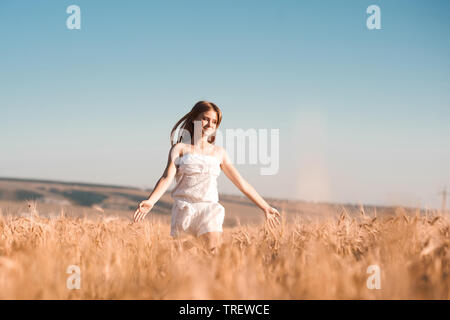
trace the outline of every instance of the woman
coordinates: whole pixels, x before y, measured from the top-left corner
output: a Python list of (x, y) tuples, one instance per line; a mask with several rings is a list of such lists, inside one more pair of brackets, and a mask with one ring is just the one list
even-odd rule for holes
[[(174, 200), (172, 209), (171, 236), (177, 238), (182, 234), (190, 234), (200, 238), (211, 253), (216, 253), (221, 243), (222, 227), (225, 213), (225, 209), (218, 201), (217, 179), (221, 168), (225, 174), (238, 188), (242, 192), (262, 210), (269, 225), (274, 228), (279, 222), (280, 213), (266, 202), (247, 181), (243, 179), (231, 162), (226, 150), (219, 146), (215, 146), (215, 133), (219, 126), (222, 119), (222, 112), (214, 103), (206, 101), (198, 101), (192, 110), (179, 120), (173, 128), (171, 134), (171, 149), (169, 153), (168, 162), (164, 172), (147, 200), (142, 201), (134, 214), (134, 221), (138, 222), (146, 216), (171, 184), (175, 176), (177, 184), (170, 194)], [(176, 144), (173, 144), (173, 135), (179, 124), (182, 124)], [(183, 138), (189, 143), (182, 143)]]

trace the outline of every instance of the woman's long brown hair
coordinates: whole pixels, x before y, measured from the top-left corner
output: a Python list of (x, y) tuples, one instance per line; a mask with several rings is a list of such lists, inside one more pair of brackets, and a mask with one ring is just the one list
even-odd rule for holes
[[(190, 135), (191, 141), (190, 143), (193, 144), (194, 134), (194, 121), (200, 113), (205, 112), (212, 110), (217, 113), (217, 117), (216, 130), (217, 130), (221, 122), (222, 118), (222, 113), (220, 109), (214, 103), (206, 101), (198, 101), (194, 106), (189, 113), (185, 115), (176, 123), (171, 132), (170, 139), (172, 146), (182, 141), (184, 137), (184, 130), (188, 131)], [(177, 127), (181, 124), (175, 144), (173, 137)], [(213, 143), (215, 142), (215, 133), (208, 138), (208, 142)]]

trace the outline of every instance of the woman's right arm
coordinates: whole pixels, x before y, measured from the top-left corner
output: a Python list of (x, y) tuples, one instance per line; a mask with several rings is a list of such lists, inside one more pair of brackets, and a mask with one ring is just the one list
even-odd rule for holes
[(182, 144), (178, 143), (172, 147), (169, 152), (168, 161), (165, 170), (163, 174), (156, 184), (153, 190), (147, 200), (142, 201), (139, 205), (138, 209), (134, 212), (134, 221), (137, 222), (143, 219), (148, 214), (155, 204), (162, 196), (166, 191), (171, 184), (176, 173), (176, 169), (174, 161), (179, 156), (181, 149), (181, 145)]

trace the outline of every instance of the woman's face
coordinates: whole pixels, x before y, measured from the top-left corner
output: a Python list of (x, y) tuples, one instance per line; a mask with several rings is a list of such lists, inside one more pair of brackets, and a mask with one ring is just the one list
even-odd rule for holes
[(210, 110), (199, 114), (197, 118), (194, 120), (199, 121), (201, 121), (202, 131), (202, 135), (206, 135), (208, 136), (214, 133), (216, 129), (217, 123), (217, 114), (214, 110)]

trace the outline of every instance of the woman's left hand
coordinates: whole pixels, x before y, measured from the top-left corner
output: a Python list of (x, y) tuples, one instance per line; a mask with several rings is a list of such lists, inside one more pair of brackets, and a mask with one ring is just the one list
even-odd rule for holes
[(281, 216), (277, 209), (276, 209), (272, 207), (267, 207), (269, 208), (263, 209), (266, 219), (266, 220), (270, 226), (275, 228), (276, 226), (281, 224), (279, 220), (279, 216), (280, 218)]

